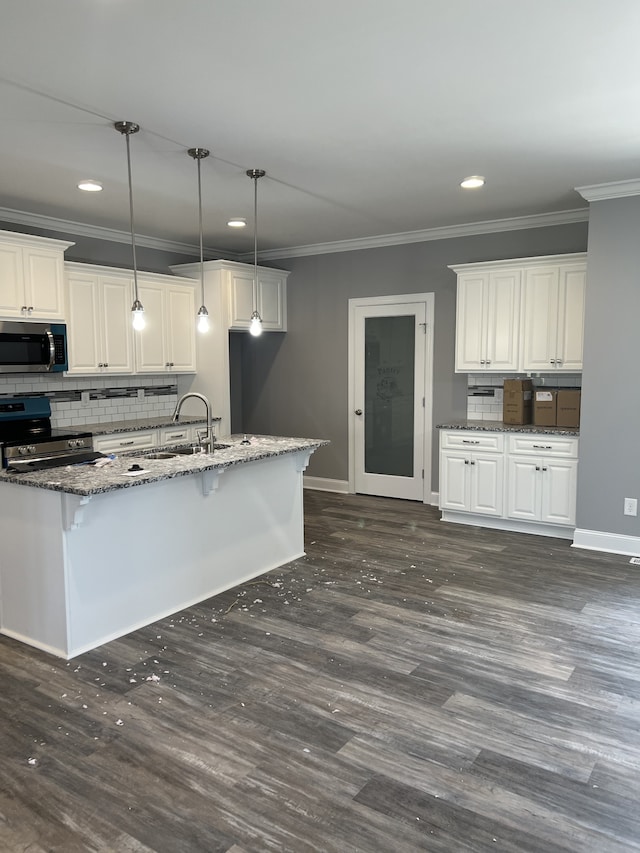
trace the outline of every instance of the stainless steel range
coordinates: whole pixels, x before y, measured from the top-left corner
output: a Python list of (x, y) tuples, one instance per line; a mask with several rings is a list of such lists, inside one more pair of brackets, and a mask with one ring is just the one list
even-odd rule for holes
[(51, 407), (47, 397), (30, 397), (28, 398), (0, 398), (0, 443), (2, 467), (10, 471), (34, 471), (94, 460), (104, 455), (92, 450), (92, 434), (88, 432), (56, 429), (51, 428)]

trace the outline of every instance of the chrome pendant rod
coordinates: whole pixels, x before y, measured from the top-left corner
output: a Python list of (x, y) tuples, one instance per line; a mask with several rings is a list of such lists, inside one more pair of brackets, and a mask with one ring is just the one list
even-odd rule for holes
[(265, 176), (265, 170), (259, 169), (250, 169), (245, 173), (254, 180), (254, 309), (251, 319), (254, 326), (251, 330), (252, 334), (260, 334), (262, 326), (262, 319), (258, 310), (257, 302), (258, 288), (258, 275), (257, 271), (258, 263), (258, 224), (257, 201), (257, 185), (258, 179)]
[(247, 171), (247, 175), (254, 180), (254, 278), (256, 286), (258, 279), (257, 275), (258, 255), (258, 224), (257, 191), (257, 183), (258, 179), (265, 176), (266, 172), (261, 169), (253, 169)]
[(201, 177), (201, 160), (209, 156), (210, 152), (208, 149), (200, 148), (190, 148), (187, 153), (197, 161), (198, 191), (199, 221), (199, 239), (200, 261), (201, 285), (201, 295), (202, 299), (201, 310), (205, 307), (204, 276), (203, 243), (203, 227), (202, 204)]
[(130, 147), (130, 136), (140, 131), (139, 125), (133, 122), (124, 121), (114, 123), (115, 129), (125, 136), (127, 157), (129, 200), (132, 251), (135, 303), (139, 304), (138, 286), (137, 265), (135, 235), (135, 227), (133, 197), (132, 178)]

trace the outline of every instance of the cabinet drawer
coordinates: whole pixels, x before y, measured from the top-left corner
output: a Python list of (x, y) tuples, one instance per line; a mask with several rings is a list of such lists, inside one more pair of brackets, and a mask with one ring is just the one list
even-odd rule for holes
[(446, 431), (441, 431), (440, 444), (441, 449), (457, 449), (502, 452), (504, 448), (504, 435), (499, 433), (483, 432), (474, 432), (462, 430)]
[(164, 428), (159, 431), (159, 443), (161, 446), (187, 444), (191, 443), (195, 436), (195, 428), (191, 426), (179, 426), (171, 428)]
[(123, 433), (101, 437), (94, 437), (93, 442), (94, 450), (106, 453), (112, 452), (149, 449), (157, 446), (157, 430), (151, 430), (149, 431), (139, 431), (128, 433)]
[(530, 455), (550, 457), (578, 458), (578, 438), (543, 435), (522, 435), (510, 434), (509, 439), (509, 454)]

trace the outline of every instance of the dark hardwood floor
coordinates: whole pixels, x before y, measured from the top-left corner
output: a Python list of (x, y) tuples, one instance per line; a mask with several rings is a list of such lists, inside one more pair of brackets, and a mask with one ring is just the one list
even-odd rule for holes
[(246, 585), (66, 663), (0, 636), (0, 851), (45, 851), (148, 851), (382, 853), (485, 851), (612, 853), (640, 850), (640, 570), (623, 557), (576, 550), (563, 541), (440, 523), (438, 510), (409, 502), (307, 492), (306, 557)]

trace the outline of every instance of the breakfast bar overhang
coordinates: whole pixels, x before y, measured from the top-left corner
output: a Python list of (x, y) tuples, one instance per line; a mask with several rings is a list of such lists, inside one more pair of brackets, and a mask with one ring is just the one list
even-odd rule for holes
[[(248, 447), (232, 437), (229, 449), (207, 454), (163, 460), (120, 457), (104, 468), (83, 466), (24, 474), (0, 474), (0, 632), (60, 657), (69, 659), (304, 555), (303, 472), (313, 451), (327, 442), (311, 439), (256, 437)], [(140, 471), (130, 471), (133, 462), (138, 463)]]

